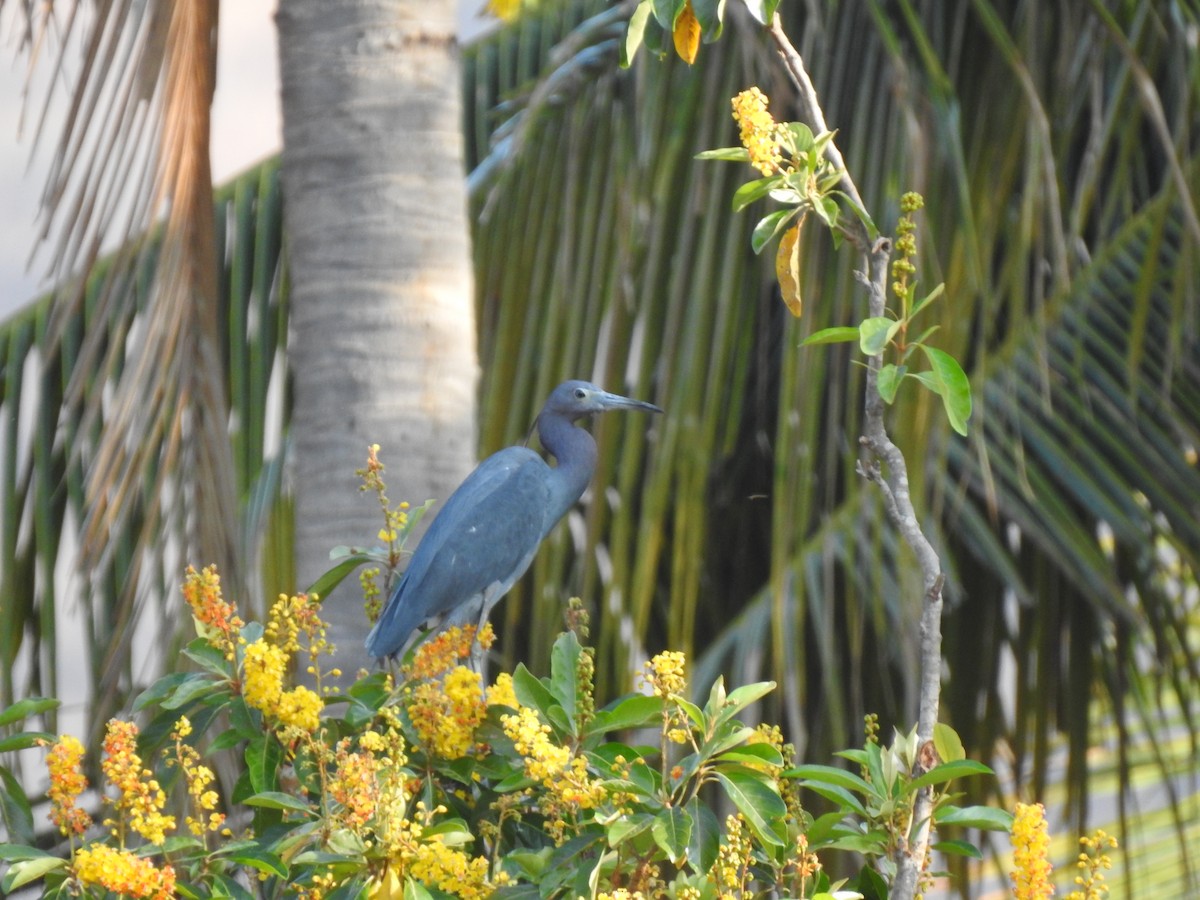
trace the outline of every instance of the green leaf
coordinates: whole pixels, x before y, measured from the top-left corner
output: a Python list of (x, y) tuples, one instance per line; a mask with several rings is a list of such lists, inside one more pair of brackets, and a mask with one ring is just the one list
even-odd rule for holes
[(56, 739), (56, 735), (48, 732), (19, 732), (19, 733), (0, 739), (0, 753), (4, 753), (19, 750), (25, 750), (43, 743), (52, 744)]
[(765, 25), (770, 22), (770, 17), (768, 14), (764, 0), (745, 0), (745, 5), (753, 17), (761, 24)]
[(908, 315), (910, 320), (926, 306), (944, 293), (945, 287), (945, 283), (940, 283), (926, 295), (916, 302), (910, 309)]
[(961, 759), (956, 761), (939, 765), (923, 775), (913, 780), (908, 786), (910, 791), (930, 785), (944, 783), (957, 778), (971, 775), (988, 774), (993, 774), (992, 770), (984, 764), (970, 759)]
[(787, 807), (773, 784), (761, 774), (747, 770), (737, 771), (718, 770), (713, 775), (723, 787), (727, 795), (744, 817), (760, 841), (771, 846), (783, 846), (785, 842), (780, 834)]
[(718, 727), (731, 719), (739, 712), (775, 689), (776, 685), (775, 681), (767, 681), (749, 684), (739, 687), (727, 695), (717, 712), (715, 723)]
[(652, 11), (651, 0), (642, 0), (635, 9), (629, 21), (624, 39), (620, 46), (620, 68), (629, 68), (643, 43), (645, 30)]
[(631, 814), (619, 816), (610, 823), (607, 828), (607, 839), (610, 846), (615, 848), (625, 841), (649, 829), (655, 823), (655, 816), (645, 812), (636, 812)]
[(435, 900), (427, 887), (410, 877), (406, 877), (404, 883), (403, 896), (403, 900)]
[(189, 678), (177, 685), (173, 691), (160, 702), (163, 709), (172, 710), (178, 709), (197, 699), (211, 697), (219, 688), (208, 675), (194, 672)]
[(639, 694), (634, 694), (621, 699), (609, 708), (598, 711), (589, 723), (585, 731), (586, 736), (599, 735), (657, 724), (661, 721), (665, 702), (663, 698)]
[(693, 11), (702, 28), (704, 43), (711, 43), (719, 39), (723, 29), (723, 21), (725, 10), (726, 0), (693, 0)]
[(687, 806), (692, 825), (688, 846), (688, 860), (695, 871), (706, 872), (713, 866), (718, 856), (721, 837), (721, 826), (716, 816), (710, 808), (697, 797), (692, 797)]
[(246, 866), (266, 875), (272, 875), (282, 878), (287, 878), (289, 873), (288, 868), (281, 858), (275, 854), (260, 849), (242, 851), (229, 856), (231, 860), (240, 864)]
[(884, 350), (900, 328), (900, 322), (887, 317), (868, 317), (861, 322), (858, 329), (860, 346), (863, 353), (868, 356), (877, 356)]
[(780, 130), (780, 134), (787, 150), (794, 155), (806, 154), (814, 148), (814, 136), (809, 126), (801, 122), (789, 122), (784, 124)]
[(932, 848), (945, 854), (966, 857), (972, 859), (983, 860), (982, 852), (972, 842), (961, 840), (943, 840), (932, 844)]
[(966, 758), (966, 754), (960, 737), (951, 726), (940, 722), (935, 725), (933, 735), (934, 745), (940, 760), (944, 763), (957, 762)]
[(780, 767), (783, 761), (782, 756), (778, 750), (767, 742), (747, 744), (722, 752), (718, 758), (718, 762), (728, 762), (748, 764), (752, 767), (756, 765), (763, 766)]
[(6, 843), (0, 843), (0, 860), (7, 862), (13, 862), (51, 857), (55, 859), (54, 855), (35, 847), (22, 844)]
[(679, 807), (668, 807), (657, 814), (654, 819), (651, 831), (656, 843), (664, 852), (673, 865), (680, 865), (686, 857), (692, 829), (692, 820), (686, 811)]
[(360, 566), (367, 563), (377, 561), (374, 556), (365, 552), (355, 552), (340, 561), (320, 575), (309, 587), (307, 591), (310, 595), (314, 594), (322, 598), (326, 597), (349, 575)]
[(804, 780), (803, 785), (808, 786), (819, 783), (839, 786), (848, 790), (860, 793), (865, 796), (872, 796), (875, 792), (871, 785), (857, 774), (832, 766), (816, 764), (809, 764), (796, 767), (787, 771), (785, 777), (799, 778)]
[(772, 176), (747, 182), (740, 186), (733, 195), (732, 207), (735, 212), (739, 212), (756, 201), (768, 195), (783, 179), (779, 176)]
[(247, 798), (242, 801), (244, 805), (262, 808), (299, 812), (312, 816), (313, 811), (307, 802), (286, 793), (275, 791), (262, 791)]
[(898, 366), (892, 363), (887, 363), (880, 368), (877, 379), (877, 388), (881, 398), (890, 406), (894, 401), (898, 387), (907, 369), (907, 366)]
[(61, 702), (55, 698), (29, 697), (16, 702), (0, 711), (0, 728), (23, 720), (28, 717), (60, 707)]
[(765, 246), (786, 229), (790, 223), (800, 212), (800, 207), (781, 210), (770, 213), (757, 223), (752, 233), (751, 244), (755, 254), (761, 253)]
[(972, 413), (972, 401), (969, 380), (957, 361), (945, 351), (921, 344), (921, 346), (932, 367), (932, 375), (938, 385), (936, 392), (941, 395), (951, 427), (962, 436), (967, 436), (967, 423)]
[(570, 726), (570, 737), (576, 737), (578, 701), (578, 678), (579, 664), (582, 648), (574, 631), (565, 631), (557, 638), (552, 648), (551, 659), (550, 691), (565, 713)]
[(271, 794), (278, 783), (277, 773), (282, 757), (281, 749), (271, 734), (264, 733), (248, 743), (245, 752), (246, 770), (253, 792), (258, 795)]
[(6, 894), (11, 894), (14, 890), (43, 877), (47, 874), (60, 869), (65, 870), (69, 867), (67, 860), (52, 856), (46, 856), (16, 862), (11, 865), (0, 884)]
[(729, 147), (702, 151), (696, 154), (694, 158), (701, 160), (715, 160), (739, 162), (744, 162), (748, 163), (750, 159), (748, 151), (743, 147)]
[(673, 31), (677, 19), (686, 5), (686, 0), (651, 0), (654, 16), (661, 26), (668, 32)]
[(860, 338), (860, 331), (858, 327), (841, 326), (822, 329), (810, 335), (801, 342), (800, 346), (804, 346), (855, 341)]
[[(0, 793), (0, 813), (6, 834), (22, 843), (32, 844), (36, 839), (31, 806), (22, 785), (13, 773), (6, 767), (0, 766), (0, 779), (3, 783), (3, 789)], [(0, 845), (9, 847), (13, 845)]]
[(961, 808), (949, 804), (934, 812), (934, 820), (937, 825), (955, 825), (963, 827), (999, 831), (1011, 831), (1013, 815), (1006, 810), (981, 805)]
[(524, 666), (523, 662), (518, 662), (516, 669), (512, 674), (512, 690), (521, 706), (535, 708), (546, 721), (550, 721), (550, 709), (559, 705), (550, 689), (537, 677)]

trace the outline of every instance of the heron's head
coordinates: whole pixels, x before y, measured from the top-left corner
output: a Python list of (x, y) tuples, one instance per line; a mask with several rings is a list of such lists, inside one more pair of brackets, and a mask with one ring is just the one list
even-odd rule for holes
[(650, 403), (606, 392), (592, 383), (578, 380), (571, 380), (560, 384), (550, 395), (543, 410), (543, 415), (547, 414), (559, 416), (572, 420), (591, 414), (620, 409), (639, 410), (662, 413), (662, 409)]

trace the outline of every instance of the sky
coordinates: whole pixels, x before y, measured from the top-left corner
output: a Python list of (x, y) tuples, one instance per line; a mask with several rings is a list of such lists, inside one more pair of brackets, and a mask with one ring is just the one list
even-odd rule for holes
[[(220, 5), (217, 84), (214, 102), (211, 156), (216, 185), (281, 149), (281, 127), (279, 107), (277, 45), (273, 18), (278, 0), (235, 0)], [(0, 321), (26, 304), (44, 289), (45, 258), (39, 257), (32, 268), (28, 265), (39, 225), (38, 207), (55, 135), (52, 129), (36, 152), (31, 155), (33, 127), (40, 112), (43, 93), (37, 84), (27, 111), (24, 133), (19, 134), (26, 72), (24, 60), (17, 58), (17, 4), (0, 4), (0, 239)], [(482, 24), (477, 14), (484, 0), (459, 0), (460, 34), (465, 37), (478, 33)]]

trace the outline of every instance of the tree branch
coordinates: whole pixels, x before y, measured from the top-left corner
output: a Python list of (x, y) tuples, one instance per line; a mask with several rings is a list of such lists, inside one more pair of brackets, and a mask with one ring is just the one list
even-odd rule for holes
[[(857, 471), (880, 488), (888, 518), (913, 550), (923, 575), (924, 587), (920, 625), (920, 653), (918, 734), (919, 760), (926, 760), (938, 716), (940, 693), (942, 588), (944, 581), (939, 558), (922, 529), (913, 506), (905, 457), (886, 432), (883, 401), (878, 389), (881, 356), (868, 357), (864, 404), (864, 425), (860, 443), (867, 455), (858, 462)], [(932, 789), (928, 787), (917, 794), (906, 835), (902, 835), (896, 859), (897, 872), (890, 896), (907, 900), (915, 896), (928, 851), (931, 833)], [(888, 270), (892, 245), (888, 237), (871, 241), (865, 225), (856, 219), (847, 227), (848, 236), (863, 256), (864, 270), (857, 275), (868, 291), (870, 316), (885, 316)], [(785, 33), (776, 14), (768, 30), (797, 89), (803, 114), (816, 133), (828, 131), (817, 94), (800, 56)], [(859, 193), (833, 140), (828, 142), (826, 156), (841, 171), (841, 188), (852, 202), (865, 209)], [(920, 769), (927, 764), (918, 760), (914, 766)]]

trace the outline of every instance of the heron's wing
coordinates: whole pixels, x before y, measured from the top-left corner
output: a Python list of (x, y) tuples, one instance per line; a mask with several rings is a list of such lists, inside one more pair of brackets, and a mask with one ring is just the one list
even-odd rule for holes
[(428, 529), (367, 640), (368, 651), (377, 658), (398, 652), (414, 630), (427, 619), (451, 613), (496, 583), (504, 593), (527, 568), (541, 539), (550, 499), (549, 481), (551, 470), (537, 454), (527, 448), (515, 447), (500, 451), (483, 462), (448, 499)]

